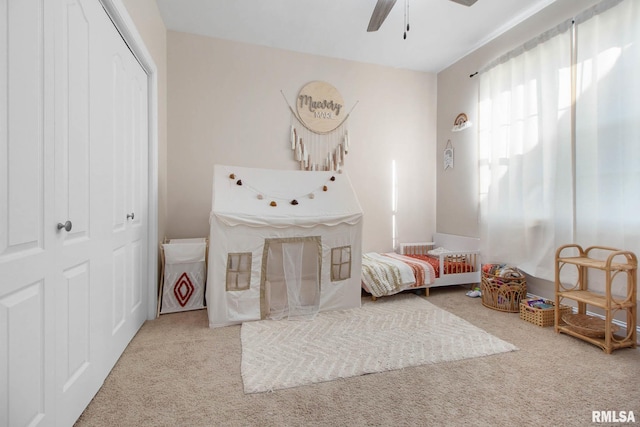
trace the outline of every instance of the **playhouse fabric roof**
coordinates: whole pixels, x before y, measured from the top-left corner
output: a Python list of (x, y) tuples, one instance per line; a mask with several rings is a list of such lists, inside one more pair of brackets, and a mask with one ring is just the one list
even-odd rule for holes
[(363, 213), (348, 176), (344, 173), (325, 171), (306, 171), (278, 170), (219, 165), (214, 165), (214, 173), (212, 214), (220, 221), (230, 226), (241, 225), (256, 226), (289, 227), (293, 226), (310, 227), (321, 225), (333, 226), (341, 223), (354, 224), (361, 220)]

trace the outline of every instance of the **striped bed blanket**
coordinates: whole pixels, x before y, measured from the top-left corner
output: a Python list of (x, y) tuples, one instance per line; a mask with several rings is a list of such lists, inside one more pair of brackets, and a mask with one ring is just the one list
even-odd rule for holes
[(432, 284), (435, 279), (435, 271), (429, 263), (413, 258), (393, 253), (377, 254), (379, 253), (368, 253), (363, 254), (362, 265), (362, 285), (364, 289), (374, 297), (379, 297), (387, 295), (391, 295), (413, 287), (421, 287)]

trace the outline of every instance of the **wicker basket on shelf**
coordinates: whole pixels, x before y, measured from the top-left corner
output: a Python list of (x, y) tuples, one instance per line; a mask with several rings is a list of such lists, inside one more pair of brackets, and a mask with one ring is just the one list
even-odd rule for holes
[[(538, 301), (538, 299), (527, 299), (520, 302), (520, 317), (521, 319), (542, 327), (554, 326), (555, 320), (555, 311), (554, 302), (550, 300), (544, 300), (545, 303), (553, 307), (547, 308), (541, 308), (527, 304), (531, 301)], [(560, 304), (560, 315), (568, 314), (572, 314), (572, 308), (569, 306)]]
[[(567, 313), (562, 316), (562, 320), (567, 324), (569, 328), (585, 336), (596, 338), (603, 338), (605, 335), (605, 320), (597, 317), (578, 313)], [(621, 328), (617, 325), (611, 323), (611, 332), (615, 333)]]
[[(518, 313), (520, 310), (520, 304), (521, 300), (525, 299), (527, 293), (525, 276), (521, 271), (514, 267), (502, 266), (498, 269), (494, 268), (489, 268), (485, 265), (482, 272), (481, 279), (481, 290), (482, 304), (486, 307), (505, 312)], [(502, 273), (508, 269), (510, 272), (509, 276)], [(494, 272), (500, 270), (498, 274)]]

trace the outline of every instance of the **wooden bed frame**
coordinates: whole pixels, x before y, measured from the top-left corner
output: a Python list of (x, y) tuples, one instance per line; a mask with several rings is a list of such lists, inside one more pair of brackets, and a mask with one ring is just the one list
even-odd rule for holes
[[(428, 255), (428, 251), (441, 247), (452, 252), (439, 255), (439, 266), (440, 276), (435, 279), (433, 284), (411, 288), (412, 289), (425, 289), (425, 295), (429, 296), (429, 288), (434, 287), (466, 284), (475, 285), (479, 285), (481, 281), (481, 269), (479, 248), (480, 242), (479, 238), (474, 238), (442, 233), (434, 233), (432, 242), (408, 243), (404, 243), (400, 244), (398, 249), (400, 254), (407, 255)], [(444, 265), (446, 258), (461, 259), (465, 259), (466, 263), (474, 265), (475, 267), (473, 272), (457, 271), (446, 271)]]

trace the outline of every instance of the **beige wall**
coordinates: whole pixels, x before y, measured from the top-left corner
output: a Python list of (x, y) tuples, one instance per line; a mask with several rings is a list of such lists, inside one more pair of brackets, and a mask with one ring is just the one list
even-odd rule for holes
[(429, 239), (435, 230), (435, 161), (436, 75), (328, 58), (168, 31), (168, 152), (167, 165), (168, 187), (168, 212), (167, 237), (174, 238), (208, 236), (211, 201), (213, 165), (217, 163), (253, 167), (297, 170), (288, 139), (291, 116), (281, 90), (293, 107), (300, 87), (313, 80), (327, 81), (339, 90), (348, 111), (356, 104), (348, 123), (351, 145), (345, 166), (364, 211), (363, 250), (368, 251), (387, 251), (392, 249), (391, 164), (396, 161), (398, 188), (397, 236), (402, 241), (417, 241)]
[(164, 235), (168, 220), (167, 213), (167, 107), (167, 31), (156, 4), (155, 0), (121, 0), (127, 10), (156, 65), (158, 76), (158, 127), (157, 131), (158, 139), (158, 235), (161, 240)]
[[(398, 178), (397, 238), (400, 242), (429, 240), (435, 230), (448, 233), (478, 237), (477, 182), (477, 79), (468, 76), (492, 60), (599, 1), (595, 0), (558, 0), (543, 11), (439, 73), (435, 75), (332, 59), (166, 31), (154, 0), (122, 0), (158, 67), (158, 164), (159, 238), (207, 236), (211, 196), (212, 165), (216, 163), (283, 169), (297, 169), (287, 142), (290, 117), (280, 89), (292, 105), (299, 89), (310, 80), (325, 80), (341, 91), (348, 109), (357, 103), (349, 123), (352, 145), (345, 169), (352, 181), (365, 213), (363, 251), (386, 251), (392, 249), (391, 178), (391, 160), (396, 161)], [(542, 280), (528, 278), (529, 292), (549, 298), (553, 298), (553, 284)], [(454, 169), (443, 170), (442, 157), (447, 140), (451, 140), (455, 151)], [(474, 126), (461, 132), (451, 132), (455, 116), (465, 112)]]
[[(479, 237), (478, 217), (477, 144), (477, 111), (478, 77), (468, 77), (496, 58), (598, 2), (600, 0), (563, 0), (555, 2), (539, 13), (446, 69), (438, 73), (437, 130), (438, 183), (437, 190), (437, 212), (436, 217), (437, 231)], [(528, 288), (532, 293), (549, 298), (553, 297), (553, 283), (529, 277)], [(455, 167), (446, 171), (442, 168), (442, 153), (448, 138), (452, 141), (455, 154)], [(459, 112), (465, 112), (474, 126), (459, 132), (450, 132), (455, 118)]]

